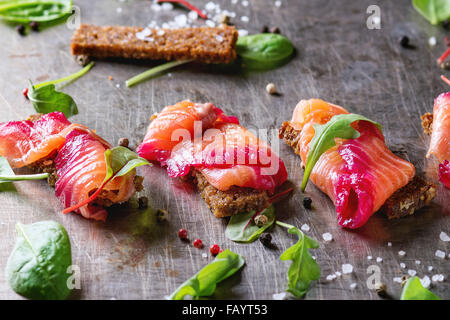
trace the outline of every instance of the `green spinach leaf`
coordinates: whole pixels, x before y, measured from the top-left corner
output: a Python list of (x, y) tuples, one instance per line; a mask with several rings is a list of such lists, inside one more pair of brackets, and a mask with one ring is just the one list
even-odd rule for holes
[(315, 134), (309, 145), (309, 150), (306, 163), (305, 170), (301, 186), (302, 193), (305, 190), (309, 177), (316, 163), (324, 152), (336, 145), (335, 138), (350, 139), (357, 139), (361, 134), (350, 125), (354, 122), (361, 120), (368, 121), (376, 125), (381, 131), (381, 125), (361, 115), (355, 114), (341, 114), (333, 116), (326, 124), (320, 125), (314, 124)]
[(401, 300), (440, 300), (440, 298), (430, 291), (423, 287), (421, 283), (419, 278), (417, 276), (413, 276), (415, 277), (412, 277), (408, 280), (403, 288), (401, 296)]
[(94, 194), (84, 201), (74, 206), (64, 209), (62, 213), (67, 213), (75, 210), (93, 201), (100, 193), (103, 189), (106, 184), (110, 181), (117, 177), (123, 176), (129, 173), (137, 167), (147, 165), (153, 165), (145, 159), (138, 156), (138, 154), (125, 147), (119, 146), (111, 149), (107, 149), (105, 152), (106, 168), (106, 175), (102, 184), (97, 190)]
[(236, 46), (237, 53), (242, 59), (242, 61), (249, 70), (266, 70), (275, 68), (280, 66), (287, 62), (294, 52), (294, 48), (290, 40), (283, 36), (278, 34), (266, 33), (239, 37)]
[(437, 24), (446, 20), (450, 18), (450, 1), (446, 0), (413, 0), (412, 2), (415, 9), (432, 24)]
[(9, 283), (14, 291), (23, 296), (30, 299), (65, 299), (70, 293), (67, 283), (70, 274), (66, 272), (71, 263), (71, 250), (70, 241), (66, 231), (59, 223), (52, 221), (43, 221), (27, 225), (16, 224), (17, 238), (16, 244), (7, 262), (6, 272)]
[(28, 97), (37, 112), (46, 114), (51, 112), (58, 111), (62, 112), (68, 118), (79, 113), (75, 102), (72, 97), (67, 94), (61, 92), (55, 91), (55, 84), (49, 84), (36, 89), (31, 85), (28, 93)]
[(317, 241), (308, 237), (301, 231), (297, 228), (291, 225), (277, 221), (277, 224), (288, 229), (289, 233), (297, 235), (299, 239), (297, 243), (289, 248), (280, 256), (280, 260), (293, 260), (287, 275), (288, 281), (288, 286), (287, 291), (299, 298), (303, 297), (308, 290), (311, 281), (319, 279), (321, 274), (320, 269), (316, 261), (312, 257), (307, 249), (315, 249), (319, 247), (319, 245)]
[(70, 15), (72, 11), (72, 0), (15, 0), (13, 1), (5, 1), (0, 3), (0, 18), (6, 21), (16, 23), (28, 23), (32, 21), (41, 22), (51, 22)]
[(231, 240), (237, 242), (249, 243), (254, 241), (267, 229), (274, 223), (275, 219), (275, 210), (273, 205), (261, 212), (261, 215), (265, 215), (268, 219), (268, 221), (263, 227), (259, 227), (254, 223), (253, 218), (255, 214), (255, 210), (248, 213), (243, 213), (232, 216), (230, 219), (225, 232), (226, 237)]
[(218, 283), (229, 277), (239, 270), (244, 264), (244, 258), (240, 255), (233, 252), (227, 249), (217, 255), (217, 256), (211, 263), (207, 265), (196, 274), (181, 285), (169, 298), (172, 300), (183, 300), (185, 296), (190, 296), (197, 300), (200, 297), (208, 296), (212, 295), (215, 291), (217, 283)]

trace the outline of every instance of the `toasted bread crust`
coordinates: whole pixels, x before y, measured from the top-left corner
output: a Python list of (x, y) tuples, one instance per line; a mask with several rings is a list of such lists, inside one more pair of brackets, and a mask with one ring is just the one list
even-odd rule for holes
[[(398, 218), (412, 214), (416, 211), (429, 204), (436, 195), (436, 186), (423, 180), (421, 177), (416, 176), (405, 186), (396, 191), (385, 203), (380, 210), (382, 212), (390, 219), (394, 218)], [(284, 122), (282, 126), (279, 130), (279, 138), (284, 140), (288, 145), (292, 147), (296, 154), (300, 155), (299, 135), (300, 131), (294, 129), (288, 122)]]
[(194, 182), (201, 193), (201, 195), (210, 209), (217, 218), (221, 218), (234, 215), (239, 213), (262, 210), (270, 206), (269, 198), (267, 191), (248, 188), (234, 187), (227, 191), (221, 191), (211, 185), (199, 171), (195, 170), (191, 174)]
[(229, 63), (237, 57), (235, 48), (238, 35), (235, 27), (223, 25), (219, 27), (207, 27), (172, 29), (151, 29), (151, 34), (147, 37), (152, 40), (141, 40), (135, 35), (143, 30), (143, 28), (122, 26), (98, 26), (82, 24), (75, 32), (72, 38), (71, 49), (73, 55), (84, 55), (97, 58), (149, 59), (154, 60), (185, 60), (192, 59), (199, 62), (208, 63)]
[(428, 112), (421, 116), (422, 123), (421, 121), (421, 123), (425, 134), (431, 135), (432, 131), (433, 115), (433, 114)]

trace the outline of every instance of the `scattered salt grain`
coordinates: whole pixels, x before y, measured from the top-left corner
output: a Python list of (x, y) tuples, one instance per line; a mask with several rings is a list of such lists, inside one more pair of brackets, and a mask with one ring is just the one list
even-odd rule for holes
[(157, 35), (160, 36), (164, 35), (165, 33), (165, 31), (161, 29), (160, 28), (157, 32)]
[(329, 242), (333, 240), (332, 234), (330, 233), (324, 233), (322, 236), (324, 241)]
[(301, 230), (305, 232), (307, 232), (311, 229), (310, 228), (308, 224), (304, 224), (301, 226)]
[(350, 284), (350, 289), (353, 290), (357, 287), (357, 283), (354, 283)]
[(202, 258), (207, 258), (208, 255), (206, 253), (202, 253)]
[(442, 258), (440, 259), (445, 259), (446, 253), (440, 250), (436, 250), (435, 255), (437, 257)]
[(433, 269), (433, 266), (428, 266), (428, 270), (430, 273)]
[(215, 38), (219, 43), (222, 43), (224, 39), (223, 38), (222, 36), (218, 35), (216, 35)]
[(215, 22), (211, 20), (206, 20), (205, 23), (208, 27), (215, 27)]
[(275, 1), (275, 3), (274, 3), (276, 7), (281, 7), (282, 3), (282, 2), (278, 0), (279, 1)]
[(403, 269), (407, 268), (406, 267), (406, 264), (404, 263), (400, 263), (400, 267)]
[(116, 10), (117, 13), (121, 13), (122, 12), (122, 8), (120, 7), (119, 6)]
[(120, 88), (120, 84), (116, 84), (116, 87), (119, 88)]
[(183, 14), (179, 15), (177, 15), (174, 20), (176, 26), (182, 28), (182, 27), (186, 27), (187, 23), (187, 16)]
[(241, 37), (246, 36), (248, 35), (248, 31), (244, 29), (239, 29), (238, 31), (238, 35)]
[(411, 277), (415, 276), (417, 272), (415, 271), (417, 270), (410, 269), (409, 268), (408, 273)]
[(402, 250), (398, 252), (398, 255), (402, 257), (404, 257), (406, 254), (406, 252)]
[(401, 284), (402, 282), (402, 278), (400, 277), (394, 277), (393, 280), (394, 282), (399, 283)]
[(415, 260), (415, 264), (420, 265), (421, 263), (421, 261), (419, 260)]
[(434, 282), (440, 282), (444, 281), (444, 275), (442, 274), (436, 274), (432, 276), (431, 280)]
[(338, 278), (339, 277), (343, 274), (341, 272), (337, 271), (336, 270), (335, 274)]
[(445, 242), (449, 242), (450, 240), (450, 236), (448, 236), (445, 232), (441, 232), (440, 235), (440, 240), (444, 241)]
[(377, 263), (380, 263), (384, 260), (380, 257), (377, 257), (376, 260)]
[(343, 274), (349, 274), (353, 272), (353, 266), (350, 264), (343, 264), (342, 266), (342, 270)]
[(435, 37), (430, 37), (428, 40), (429, 45), (431, 46), (435, 46), (437, 42)]
[(245, 8), (246, 7), (249, 5), (248, 1), (244, 0), (243, 2), (242, 0), (242, 4)]
[(284, 299), (286, 296), (286, 292), (281, 292), (283, 293), (273, 294), (273, 296), (272, 296), (274, 300), (284, 300)]
[(233, 4), (235, 4), (239, 1), (237, 0), (231, 0), (232, 5)]
[(368, 261), (369, 260), (372, 260), (373, 258), (373, 257), (369, 255), (370, 256), (367, 256)]
[(316, 256), (312, 256), (313, 259), (316, 260)]
[(431, 283), (431, 279), (427, 276), (425, 276), (421, 279), (420, 280), (421, 283), (424, 288), (429, 288), (429, 287)]
[(243, 22), (249, 22), (249, 17), (245, 16), (243, 16), (239, 19)]
[(151, 6), (151, 10), (156, 12), (161, 11), (162, 7), (156, 3), (153, 3)]
[(208, 11), (212, 11), (216, 9), (216, 4), (210, 1), (211, 2), (209, 2), (205, 5), (205, 9)]
[(387, 245), (390, 247), (392, 247), (392, 243), (390, 242), (389, 241)]
[(331, 281), (335, 279), (336, 279), (336, 275), (334, 274), (330, 274), (332, 275), (328, 275), (326, 278), (326, 280)]
[(189, 19), (194, 21), (198, 19), (198, 13), (195, 11), (191, 11), (188, 13), (188, 17)]
[(161, 9), (165, 11), (169, 11), (173, 9), (174, 8), (173, 4), (169, 3), (162, 3), (161, 8)]

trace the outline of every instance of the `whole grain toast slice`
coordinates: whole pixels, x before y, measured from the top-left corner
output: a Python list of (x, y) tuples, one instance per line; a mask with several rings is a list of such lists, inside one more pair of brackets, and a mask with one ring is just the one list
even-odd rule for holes
[[(403, 217), (412, 214), (423, 207), (429, 204), (436, 195), (436, 186), (428, 182), (417, 176), (415, 176), (408, 184), (394, 193), (385, 203), (379, 211), (384, 213), (389, 219)], [(288, 121), (284, 122), (279, 130), (279, 138), (284, 140), (294, 151), (298, 155), (300, 155), (300, 143), (299, 145), (300, 132), (292, 127)]]

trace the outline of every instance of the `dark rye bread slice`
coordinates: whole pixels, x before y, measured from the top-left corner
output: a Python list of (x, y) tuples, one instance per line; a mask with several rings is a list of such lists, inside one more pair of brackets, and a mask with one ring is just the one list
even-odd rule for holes
[(71, 46), (72, 54), (100, 58), (148, 59), (153, 60), (193, 60), (204, 63), (229, 63), (237, 57), (235, 46), (238, 36), (236, 28), (232, 26), (185, 28), (175, 29), (155, 29), (147, 28), (151, 34), (142, 40), (135, 35), (142, 32), (145, 28), (124, 26), (99, 26), (82, 24), (75, 32), (72, 38)]
[(206, 203), (215, 216), (215, 217), (220, 218), (231, 216), (242, 212), (259, 211), (264, 209), (270, 206), (269, 197), (267, 192), (249, 188), (233, 187), (227, 191), (221, 191), (211, 185), (199, 171), (193, 170), (191, 174), (193, 180)]
[[(394, 218), (398, 218), (412, 214), (416, 211), (429, 204), (436, 195), (436, 186), (423, 180), (421, 177), (416, 176), (405, 186), (396, 191), (385, 203), (380, 210), (382, 212), (390, 219)], [(300, 131), (294, 129), (288, 122), (284, 122), (282, 126), (279, 130), (279, 138), (284, 140), (288, 145), (292, 147), (296, 154), (300, 155), (299, 135)]]

